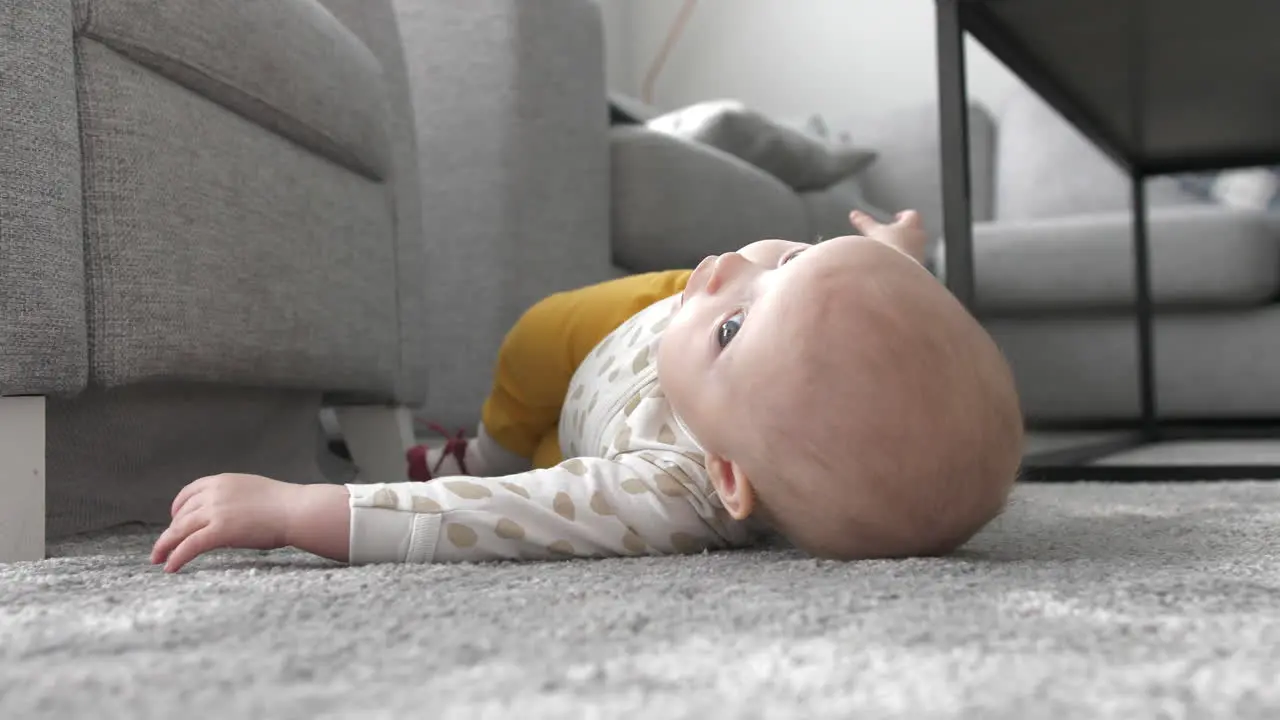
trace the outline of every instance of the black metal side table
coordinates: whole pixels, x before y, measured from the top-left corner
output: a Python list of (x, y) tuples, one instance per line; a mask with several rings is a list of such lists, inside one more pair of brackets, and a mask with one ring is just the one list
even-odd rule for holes
[(1265, 0), (936, 0), (939, 94), (945, 246), (948, 286), (967, 307), (976, 312), (971, 210), (964, 36), (972, 35), (1131, 176), (1136, 332), (1139, 368), (1140, 420), (1134, 431), (1117, 440), (1026, 458), (1026, 477), (1031, 480), (1280, 478), (1280, 465), (1089, 465), (1091, 461), (1128, 449), (1173, 440), (1280, 437), (1277, 425), (1181, 426), (1163, 422), (1158, 415), (1145, 180), (1158, 175), (1280, 163), (1280, 1)]

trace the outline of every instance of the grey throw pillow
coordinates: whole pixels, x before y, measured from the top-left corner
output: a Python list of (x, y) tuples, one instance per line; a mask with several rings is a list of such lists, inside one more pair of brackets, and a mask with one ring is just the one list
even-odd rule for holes
[(1280, 165), (1200, 173), (1187, 174), (1178, 177), (1180, 187), (1204, 201), (1217, 203), (1227, 207), (1248, 210), (1260, 210), (1275, 211), (1280, 210)]
[(861, 171), (875, 161), (876, 153), (868, 149), (831, 143), (809, 132), (772, 119), (735, 101), (722, 100), (699, 103), (651, 119), (646, 124), (651, 130), (709, 145), (738, 158), (770, 174), (797, 191), (808, 191), (826, 188)]

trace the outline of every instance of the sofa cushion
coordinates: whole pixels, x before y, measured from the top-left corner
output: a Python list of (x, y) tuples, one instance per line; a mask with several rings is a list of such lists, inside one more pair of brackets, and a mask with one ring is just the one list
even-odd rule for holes
[(825, 188), (864, 169), (877, 158), (873, 151), (848, 144), (831, 143), (816, 133), (770, 118), (735, 101), (721, 100), (695, 104), (650, 120), (646, 124), (652, 130), (708, 145), (745, 161), (774, 176), (793, 189), (803, 191)]
[[(1078, 424), (1137, 420), (1140, 416), (1137, 346), (1133, 318), (1116, 315), (1108, 317), (1085, 316), (988, 319), (984, 324), (1012, 365), (1026, 419), (1033, 424)], [(1273, 420), (1280, 405), (1280, 373), (1276, 373), (1275, 358), (1280, 355), (1280, 305), (1273, 304), (1227, 313), (1165, 313), (1153, 326), (1156, 389), (1160, 419), (1173, 422), (1234, 419)]]
[[(424, 190), (419, 172), (419, 147), (411, 89), (421, 82), (409, 77), (402, 37), (414, 37), (421, 34), (420, 24), (411, 29), (401, 24), (403, 19), (415, 15), (414, 7), (392, 0), (320, 0), (321, 4), (371, 51), (378, 60), (389, 106), (387, 133), (392, 150), (386, 186), (394, 215), (397, 305), (401, 346), (396, 394), (393, 400), (413, 407), (420, 406), (426, 396), (431, 362), (443, 353), (434, 352), (437, 328), (430, 327), (428, 321), (440, 314), (430, 312), (430, 291), (437, 283), (423, 280), (434, 267), (439, 253), (429, 252), (424, 234), (422, 209)], [(426, 91), (442, 106), (454, 107), (439, 98), (439, 82)], [(325, 402), (340, 403), (346, 398), (330, 394)], [(427, 13), (439, 10), (439, 4), (424, 8)], [(433, 207), (432, 220), (438, 222), (438, 209)], [(433, 129), (438, 118), (437, 113), (430, 118)], [(442, 75), (437, 65), (432, 79)], [(434, 167), (431, 177), (439, 175)]]
[[(1003, 107), (998, 123), (996, 162), (996, 220), (1023, 220), (1126, 210), (1131, 205), (1131, 186), (1127, 175), (1090, 141), (1034, 93), (1024, 89), (1011, 97)], [(1200, 203), (1196, 196), (1182, 190), (1174, 177), (1161, 177), (1147, 181), (1148, 206), (1154, 207)]]
[(619, 93), (609, 93), (607, 99), (610, 120), (610, 124), (642, 124), (661, 115), (661, 111), (645, 103), (641, 100)]
[[(839, 127), (850, 127), (857, 138), (876, 150), (879, 159), (857, 176), (869, 201), (887, 210), (896, 211), (914, 209), (919, 212), (927, 232), (934, 237), (941, 236), (943, 227), (939, 114), (933, 103), (902, 108), (870, 117), (854, 117), (840, 123)], [(984, 107), (975, 103), (969, 106), (968, 123), (971, 156), (970, 175), (971, 210), (974, 222), (992, 219), (993, 169), (996, 129), (989, 113)]]
[(86, 386), (88, 375), (88, 348), (85, 313), (80, 147), (77, 120), (73, 52), (69, 33), (70, 9), (62, 0), (27, 0), (0, 4), (0, 156), (0, 394), (76, 394)]
[(752, 241), (768, 237), (799, 239), (808, 236), (806, 213), (800, 198), (780, 181), (741, 160), (711, 148), (637, 126), (617, 126), (610, 129), (612, 172), (612, 245), (614, 262), (633, 273), (692, 267), (706, 255), (736, 249)]
[(858, 233), (851, 225), (849, 218), (850, 212), (855, 209), (862, 211), (883, 222), (892, 222), (893, 214), (876, 206), (866, 199), (859, 179), (854, 176), (823, 190), (802, 193), (800, 197), (805, 206), (809, 223), (808, 237), (799, 239), (810, 241)]
[(202, 97), (170, 82), (99, 43), (82, 37), (76, 40), (83, 156), (84, 237), (91, 380), (105, 387), (147, 382), (183, 381), (344, 391), (384, 398), (394, 393), (399, 353), (394, 225), (386, 186), (342, 168)]
[[(975, 228), (975, 266), (980, 310), (987, 314), (1018, 315), (1056, 311), (1075, 314), (1084, 311), (1129, 311), (1134, 301), (1133, 258), (1130, 213), (1122, 212), (1075, 216), (1061, 219), (978, 224)], [(1210, 206), (1162, 208), (1151, 213), (1149, 221), (1153, 299), (1159, 309), (1203, 309), (1256, 306), (1272, 301), (1280, 290), (1280, 231), (1275, 216)]]
[(1207, 202), (1214, 202), (1229, 207), (1250, 210), (1280, 210), (1280, 166), (1269, 166), (1186, 174), (1178, 177), (1179, 185), (1186, 191)]
[(151, 0), (75, 0), (76, 31), (81, 35), (95, 40), (162, 75), (335, 162), (374, 179), (385, 179), (390, 162), (386, 97), (379, 63), (371, 51), (317, 2), (310, 0), (162, 2)]

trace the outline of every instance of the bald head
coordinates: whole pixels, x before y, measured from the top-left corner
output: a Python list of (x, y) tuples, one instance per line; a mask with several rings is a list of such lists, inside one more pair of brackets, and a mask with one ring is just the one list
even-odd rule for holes
[(801, 547), (821, 556), (874, 557), (944, 553), (961, 544), (1000, 511), (1017, 472), (1022, 444), (1022, 421), (1011, 373), (991, 338), (949, 292), (916, 262), (892, 247), (863, 238), (841, 238), (792, 292), (779, 293), (773, 306), (760, 304), (753, 319), (766, 312), (776, 332), (772, 349), (744, 347), (753, 359), (741, 367), (771, 381), (752, 383), (745, 374), (733, 381), (753, 387), (743, 414), (747, 431), (738, 434), (732, 450), (741, 460), (771, 521)]

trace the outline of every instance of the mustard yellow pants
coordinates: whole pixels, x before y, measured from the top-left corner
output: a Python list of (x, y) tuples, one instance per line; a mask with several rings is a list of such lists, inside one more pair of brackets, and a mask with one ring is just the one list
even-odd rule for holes
[(559, 416), (573, 373), (594, 347), (629, 318), (655, 302), (683, 291), (692, 271), (678, 270), (634, 275), (552, 295), (529, 308), (507, 334), (499, 352), (492, 389), (482, 408), (482, 421), (489, 436), (508, 451), (531, 460), (535, 468), (549, 468), (562, 461), (558, 433)]

